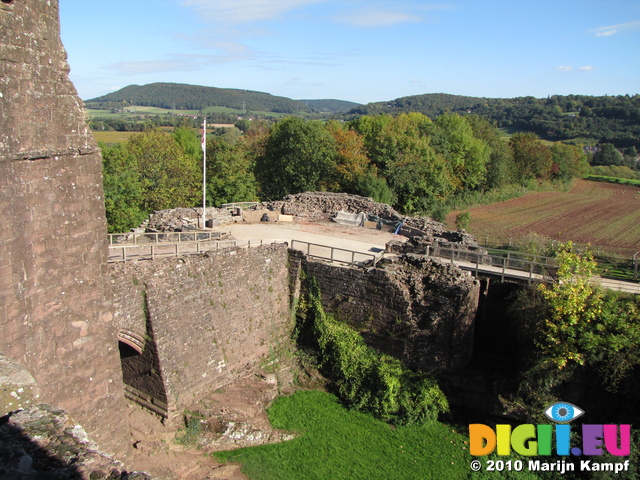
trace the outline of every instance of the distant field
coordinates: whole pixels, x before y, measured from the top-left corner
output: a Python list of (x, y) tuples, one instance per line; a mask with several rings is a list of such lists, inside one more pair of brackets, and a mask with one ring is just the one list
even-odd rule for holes
[[(129, 132), (107, 131), (93, 131), (93, 135), (96, 141), (112, 144), (125, 142), (133, 135), (141, 132)], [(220, 128), (224, 128), (231, 129), (236, 128), (231, 124), (226, 124), (216, 123), (214, 124), (208, 124), (207, 132), (212, 133), (211, 129)], [(171, 132), (174, 127), (161, 127), (161, 129), (167, 132)], [(201, 129), (194, 129), (200, 136)]]
[[(568, 192), (547, 192), (535, 193), (507, 201), (491, 205), (470, 208), (471, 215), (469, 231), (481, 241), (485, 237), (521, 238), (532, 232), (540, 234), (552, 239), (565, 242), (571, 240), (577, 243), (588, 243), (613, 251), (622, 251), (630, 255), (640, 250), (640, 189), (633, 186), (578, 180)], [(449, 228), (455, 228), (455, 217), (457, 212), (451, 212), (446, 219)]]
[(126, 142), (131, 136), (140, 132), (128, 132), (106, 131), (94, 131), (93, 135), (96, 141), (110, 144)]
[(199, 113), (197, 110), (176, 110), (174, 111), (170, 109), (146, 106), (131, 106), (126, 107), (127, 111), (126, 113), (111, 113), (110, 110), (87, 109), (87, 112), (90, 117), (126, 117), (144, 115), (165, 115), (169, 112), (176, 114), (195, 115)]

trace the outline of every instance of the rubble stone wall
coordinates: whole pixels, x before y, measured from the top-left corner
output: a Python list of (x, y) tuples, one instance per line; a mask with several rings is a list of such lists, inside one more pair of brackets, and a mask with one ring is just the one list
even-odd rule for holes
[(464, 272), (450, 265), (419, 255), (408, 254), (390, 262), (384, 262), (376, 268), (367, 269), (339, 266), (320, 261), (307, 260), (297, 254), (297, 262), (308, 277), (314, 277), (320, 286), (323, 306), (342, 320), (347, 322), (359, 330), (370, 345), (404, 360), (411, 367), (428, 371), (433, 371), (461, 367), (470, 360), (473, 350), (473, 329), (479, 298), (480, 287), (478, 281)]
[(38, 383), (41, 401), (61, 406), (83, 425), (94, 440), (110, 453), (125, 454), (129, 446), (116, 333), (103, 275), (106, 271), (106, 223), (104, 210), (100, 153), (85, 124), (85, 115), (75, 89), (67, 77), (69, 69), (59, 35), (58, 0), (14, 0), (0, 4), (0, 191), (0, 353), (26, 367)]

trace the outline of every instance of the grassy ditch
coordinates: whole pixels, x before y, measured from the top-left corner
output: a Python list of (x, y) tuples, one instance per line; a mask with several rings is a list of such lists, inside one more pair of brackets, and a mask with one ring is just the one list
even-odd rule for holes
[(299, 433), (297, 438), (287, 442), (216, 453), (216, 457), (225, 462), (238, 462), (243, 464), (243, 473), (253, 480), (346, 479), (399, 479), (459, 479), (468, 478), (470, 457), (468, 450), (466, 431), (459, 432), (453, 427), (440, 423), (431, 423), (421, 426), (393, 427), (369, 415), (345, 408), (334, 395), (319, 391), (300, 391), (291, 396), (279, 398), (267, 411), (273, 427)]

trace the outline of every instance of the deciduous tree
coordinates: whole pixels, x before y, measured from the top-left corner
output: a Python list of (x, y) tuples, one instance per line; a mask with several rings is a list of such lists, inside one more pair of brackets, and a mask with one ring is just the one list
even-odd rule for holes
[(269, 199), (279, 199), (288, 194), (317, 190), (326, 190), (335, 185), (336, 174), (337, 146), (335, 140), (320, 122), (303, 120), (298, 118), (289, 117), (274, 125), (266, 142), (262, 153), (256, 160), (256, 177), (259, 183), (262, 197)]

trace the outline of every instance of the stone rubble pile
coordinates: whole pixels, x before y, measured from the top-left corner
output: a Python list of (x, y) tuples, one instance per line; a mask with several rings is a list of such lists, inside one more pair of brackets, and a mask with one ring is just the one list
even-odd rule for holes
[[(179, 232), (197, 228), (199, 219), (201, 218), (202, 212), (202, 208), (178, 208), (166, 210), (156, 211), (139, 227), (149, 230), (164, 232)], [(224, 209), (219, 209), (212, 207), (207, 207), (206, 212), (206, 217), (207, 221), (212, 221), (212, 226), (215, 226), (233, 223), (231, 211)]]
[[(339, 212), (344, 212), (356, 214), (361, 213), (372, 215), (391, 222), (402, 222), (408, 229), (402, 233), (411, 237), (411, 241), (403, 245), (392, 243), (390, 250), (400, 253), (417, 252), (422, 251), (426, 245), (437, 245), (442, 247), (474, 250), (479, 248), (475, 238), (463, 231), (447, 231), (444, 224), (427, 217), (406, 217), (388, 205), (376, 202), (372, 198), (344, 193), (320, 192), (305, 192), (286, 196), (282, 201), (264, 202), (253, 207), (256, 212), (245, 211), (244, 216), (247, 221), (259, 221), (261, 212), (272, 212), (302, 218), (321, 220), (329, 220)], [(145, 231), (178, 232), (197, 228), (202, 209), (196, 208), (177, 208), (153, 212), (141, 227)], [(208, 207), (206, 214), (208, 220), (215, 226), (230, 224), (242, 217), (234, 217), (231, 210)]]
[(284, 214), (307, 217), (319, 217), (336, 214), (338, 212), (358, 213), (363, 212), (371, 214), (390, 220), (401, 220), (403, 216), (387, 204), (375, 202), (372, 198), (343, 193), (317, 192), (306, 192), (287, 196), (282, 201), (270, 202), (265, 203), (269, 208)]

